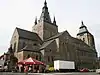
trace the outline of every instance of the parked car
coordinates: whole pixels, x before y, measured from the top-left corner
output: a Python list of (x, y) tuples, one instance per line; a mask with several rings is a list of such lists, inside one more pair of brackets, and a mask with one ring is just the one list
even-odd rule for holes
[(91, 69), (88, 71), (92, 72), (96, 72), (96, 70), (95, 69)]
[(96, 73), (100, 74), (100, 69), (96, 69)]
[(89, 69), (87, 68), (82, 68), (84, 69), (80, 69), (80, 72), (89, 72)]

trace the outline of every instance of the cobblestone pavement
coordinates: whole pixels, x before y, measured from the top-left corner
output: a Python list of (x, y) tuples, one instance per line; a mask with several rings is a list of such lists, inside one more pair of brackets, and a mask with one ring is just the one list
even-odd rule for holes
[(1, 71), (0, 75), (100, 75), (100, 74), (96, 74), (95, 72), (81, 73), (78, 72), (76, 73), (77, 72), (73, 73), (75, 72), (71, 73), (11, 73), (7, 72), (3, 73)]

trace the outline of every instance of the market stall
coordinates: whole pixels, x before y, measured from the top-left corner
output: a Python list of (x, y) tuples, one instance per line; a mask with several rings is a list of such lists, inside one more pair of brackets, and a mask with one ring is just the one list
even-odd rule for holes
[[(45, 64), (42, 62), (35, 59), (31, 57), (25, 60), (21, 61), (19, 61), (18, 64), (23, 66), (20, 67), (25, 69), (24, 70), (24, 72), (28, 72), (26, 71), (31, 72), (43, 72), (43, 71), (45, 68)], [(23, 70), (23, 69), (22, 69), (22, 70)]]

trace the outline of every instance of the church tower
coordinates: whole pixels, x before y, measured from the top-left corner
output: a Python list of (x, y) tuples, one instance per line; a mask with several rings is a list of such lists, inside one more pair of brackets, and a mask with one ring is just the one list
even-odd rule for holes
[(56, 21), (54, 16), (54, 21), (52, 22), (49, 14), (46, 0), (45, 0), (44, 5), (42, 9), (42, 12), (40, 17), (37, 23), (37, 18), (35, 19), (35, 23), (33, 27), (32, 28), (32, 32), (36, 32), (43, 41), (53, 36), (54, 34), (55, 36), (58, 32), (58, 26), (56, 25)]
[(81, 25), (81, 27), (79, 29), (79, 33), (77, 34), (77, 38), (80, 39), (92, 48), (95, 49), (95, 47), (94, 36), (89, 32), (87, 28), (84, 24), (82, 20)]

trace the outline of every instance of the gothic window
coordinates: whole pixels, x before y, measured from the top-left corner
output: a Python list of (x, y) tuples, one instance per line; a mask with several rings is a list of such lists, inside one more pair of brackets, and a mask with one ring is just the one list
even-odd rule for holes
[(54, 60), (53, 55), (51, 58), (53, 62)]
[(83, 38), (84, 43), (85, 42), (85, 38)]
[(41, 62), (41, 56), (40, 54), (39, 59)]
[(44, 18), (47, 20), (48, 20), (48, 18)]
[(16, 51), (16, 41), (14, 44), (14, 51)]
[(50, 57), (48, 55), (48, 62), (50, 62)]
[(28, 54), (27, 58), (29, 58), (31, 56)]
[(24, 48), (26, 44), (25, 43), (24, 41), (23, 44), (22, 48)]
[(32, 45), (37, 46), (37, 44), (35, 43)]
[(36, 55), (36, 60), (38, 60), (38, 55)]

